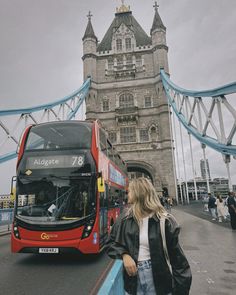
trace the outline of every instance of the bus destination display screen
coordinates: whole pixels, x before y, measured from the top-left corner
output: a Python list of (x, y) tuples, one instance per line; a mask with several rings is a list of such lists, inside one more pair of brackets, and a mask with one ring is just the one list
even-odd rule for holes
[(61, 168), (79, 168), (84, 166), (84, 164), (85, 160), (84, 155), (57, 155), (55, 156), (49, 156), (29, 157), (27, 160), (26, 165), (26, 169), (31, 169), (29, 170), (38, 169)]

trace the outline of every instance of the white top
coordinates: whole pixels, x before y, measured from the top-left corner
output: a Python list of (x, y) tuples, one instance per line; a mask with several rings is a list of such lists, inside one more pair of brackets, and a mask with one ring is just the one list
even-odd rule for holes
[(141, 261), (150, 260), (150, 253), (148, 235), (148, 225), (149, 217), (147, 217), (142, 219), (142, 222), (140, 222), (139, 242), (139, 250), (138, 261)]

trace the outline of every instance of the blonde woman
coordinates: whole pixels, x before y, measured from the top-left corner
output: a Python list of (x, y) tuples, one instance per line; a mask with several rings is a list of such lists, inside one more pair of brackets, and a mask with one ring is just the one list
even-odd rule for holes
[[(191, 282), (191, 271), (187, 260), (178, 242), (178, 237), (180, 229), (175, 220), (162, 206), (151, 182), (145, 178), (139, 178), (132, 181), (129, 185), (128, 202), (131, 205), (128, 211), (121, 215), (113, 227), (107, 245), (107, 252), (110, 257), (114, 259), (122, 259), (124, 267), (124, 286), (126, 294), (137, 295), (185, 295), (189, 294)], [(167, 216), (165, 226), (166, 240), (168, 252), (172, 269), (172, 275), (171, 273), (164, 254), (160, 228), (160, 217)]]

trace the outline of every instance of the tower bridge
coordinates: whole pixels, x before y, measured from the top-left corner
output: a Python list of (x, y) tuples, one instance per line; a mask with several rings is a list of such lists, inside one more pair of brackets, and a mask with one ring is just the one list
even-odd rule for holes
[[(235, 105), (236, 82), (205, 91), (183, 89), (171, 81), (168, 60), (168, 46), (166, 40), (166, 28), (160, 16), (157, 3), (154, 6), (154, 15), (149, 36), (134, 16), (130, 8), (122, 0), (122, 5), (117, 9), (112, 22), (99, 43), (92, 22), (92, 15), (89, 11), (87, 24), (83, 38), (83, 51), (84, 83), (78, 90), (56, 101), (34, 107), (0, 110), (0, 166), (15, 159), (23, 130), (29, 125), (53, 121), (74, 120), (93, 120), (98, 119), (106, 130), (111, 142), (126, 161), (130, 178), (145, 176), (152, 180), (159, 195), (164, 192), (180, 203), (189, 203), (189, 187), (187, 178), (192, 177), (194, 185), (191, 189), (195, 199), (198, 200), (196, 169), (196, 162), (194, 158), (194, 148), (202, 149), (205, 167), (205, 171), (209, 170), (206, 155), (206, 149), (211, 149), (222, 156), (222, 162), (226, 167), (230, 189), (232, 189), (230, 166), (236, 156), (236, 110)], [(112, 265), (108, 258), (101, 254), (98, 258), (64, 257), (60, 258), (27, 256), (20, 258), (9, 254), (9, 237), (1, 232), (1, 224), (9, 228), (6, 217), (13, 213), (10, 209), (4, 211), (0, 219), (0, 264), (1, 289), (5, 293), (14, 294), (15, 288), (12, 283), (12, 274), (17, 285), (17, 292), (27, 294), (61, 294), (78, 292), (78, 285), (83, 287), (79, 294), (100, 294), (105, 295), (104, 290), (108, 290), (106, 285), (99, 289)], [(224, 290), (229, 291), (220, 280), (214, 281), (215, 265), (228, 264), (224, 272), (235, 273), (233, 267), (235, 263), (232, 259), (235, 249), (235, 237), (231, 235), (226, 224), (216, 229), (203, 213), (196, 217), (196, 207), (189, 206), (185, 211), (173, 210), (184, 227), (182, 239), (195, 277), (192, 295), (207, 294), (210, 288), (215, 291)], [(217, 248), (222, 252), (213, 255), (212, 246), (218, 238)], [(222, 234), (226, 235), (230, 245), (226, 252)], [(185, 156), (186, 138), (189, 142), (190, 157)], [(116, 274), (120, 274), (121, 264), (115, 264), (109, 276), (113, 275), (113, 270), (120, 270)], [(192, 169), (192, 175), (187, 175), (186, 167), (188, 163)], [(206, 175), (207, 189), (210, 193), (210, 180)], [(215, 262), (212, 266), (204, 263), (210, 259)], [(22, 268), (29, 270), (21, 279)], [(55, 272), (47, 272), (53, 263)], [(192, 139), (199, 143), (193, 148)], [(179, 167), (183, 166), (184, 180)], [(224, 283), (228, 278), (221, 273)], [(217, 268), (217, 275), (224, 270)], [(201, 277), (207, 273), (206, 280)], [(201, 248), (204, 253), (197, 251)], [(226, 258), (221, 257), (223, 252)], [(180, 157), (183, 161), (180, 165)], [(49, 276), (51, 281), (47, 283)]]

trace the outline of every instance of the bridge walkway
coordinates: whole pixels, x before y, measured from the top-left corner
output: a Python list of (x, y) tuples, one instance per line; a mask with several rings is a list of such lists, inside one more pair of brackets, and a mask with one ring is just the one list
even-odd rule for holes
[[(96, 295), (103, 282), (107, 286), (113, 282), (106, 282), (106, 274), (112, 265), (112, 261), (103, 253), (97, 257), (84, 258), (71, 256), (55, 256), (49, 255), (43, 256), (28, 254), (10, 254), (10, 235), (0, 235), (0, 262), (1, 292), (15, 295), (22, 294), (26, 295), (35, 294), (55, 294), (59, 295), (76, 293), (82, 295)], [(235, 253), (236, 245), (236, 232), (231, 229), (228, 221), (225, 223), (220, 223), (213, 221), (208, 213), (203, 211), (203, 205), (199, 202), (189, 205), (176, 207), (171, 211), (180, 224), (181, 228), (180, 240), (187, 257), (190, 263), (193, 275), (193, 279), (191, 295), (235, 295), (236, 285), (236, 257)], [(113, 294), (108, 292), (102, 295)]]

